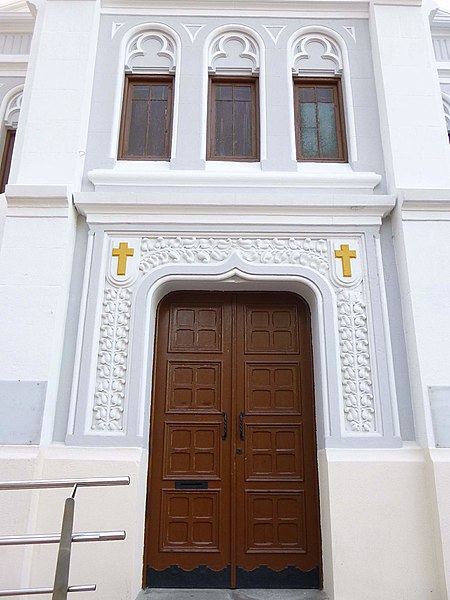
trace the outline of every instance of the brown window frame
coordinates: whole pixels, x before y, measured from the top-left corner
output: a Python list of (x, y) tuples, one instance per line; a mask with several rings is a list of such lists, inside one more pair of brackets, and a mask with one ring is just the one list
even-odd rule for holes
[[(258, 162), (260, 158), (259, 107), (259, 79), (256, 77), (216, 77), (214, 76), (209, 78), (208, 109), (207, 160), (216, 161), (251, 162)], [(252, 154), (248, 156), (222, 156), (216, 154), (215, 139), (216, 109), (215, 111), (215, 89), (221, 84), (238, 86), (251, 84), (252, 88), (253, 102), (252, 127), (252, 134), (251, 138), (252, 148)]]
[(16, 129), (7, 129), (6, 133), (1, 162), (0, 169), (0, 193), (4, 193), (6, 185), (8, 182), (10, 171), (13, 152), (15, 140), (16, 133)]
[[(125, 81), (125, 85), (119, 141), (118, 157), (120, 160), (143, 161), (168, 161), (171, 157), (173, 119), (174, 77), (162, 75), (126, 75)], [(132, 108), (132, 87), (139, 85), (144, 85), (163, 84), (169, 84), (168, 97), (168, 107), (166, 117), (165, 145), (164, 154), (156, 156), (152, 155), (137, 156), (129, 154), (128, 150)]]
[[(341, 79), (336, 77), (334, 78), (306, 78), (294, 78), (293, 82), (294, 88), (294, 109), (295, 123), (296, 153), (297, 161), (302, 162), (340, 162), (344, 163), (348, 162), (345, 122)], [(305, 87), (330, 87), (331, 85), (334, 89), (334, 102), (336, 121), (336, 135), (338, 147), (338, 157), (334, 157), (330, 158), (326, 157), (304, 157), (301, 153), (301, 140), (300, 121), (298, 96), (300, 88)]]

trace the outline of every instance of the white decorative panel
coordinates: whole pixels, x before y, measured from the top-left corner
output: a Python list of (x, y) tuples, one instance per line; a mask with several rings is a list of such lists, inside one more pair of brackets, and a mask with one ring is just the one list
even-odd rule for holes
[(240, 31), (228, 31), (216, 37), (210, 46), (208, 64), (209, 70), (213, 72), (244, 72), (253, 73), (258, 71), (260, 66), (260, 54), (259, 47), (255, 40), (248, 34)]
[(446, 37), (433, 37), (433, 45), (436, 59), (439, 61), (446, 61), (444, 62), (450, 61), (450, 38)]
[(177, 51), (176, 44), (173, 38), (165, 32), (153, 29), (141, 32), (132, 38), (128, 44), (127, 48), (125, 65), (126, 69), (136, 72), (143, 71), (147, 72), (151, 71), (164, 73), (174, 71), (177, 60)]
[(9, 128), (17, 128), (23, 96), (23, 91), (22, 89), (12, 96), (7, 105), (5, 113), (4, 122), (5, 126)]
[[(131, 236), (107, 240), (110, 255), (105, 283), (97, 372), (97, 380), (91, 430), (116, 432), (124, 429), (125, 394), (128, 364), (128, 350), (134, 293), (141, 280), (154, 270), (166, 265), (201, 265), (224, 262), (235, 256), (248, 264), (267, 265), (279, 265), (281, 274), (283, 265), (300, 266), (310, 269), (331, 283), (335, 293), (337, 320), (335, 324), (338, 335), (342, 389), (342, 420), (345, 432), (363, 434), (378, 433), (372, 378), (373, 373), (369, 316), (367, 309), (366, 291), (361, 266), (351, 265), (356, 275), (343, 285), (345, 279), (336, 267), (335, 251), (345, 246), (356, 252), (361, 263), (361, 240), (358, 236), (326, 239), (319, 237), (238, 238), (226, 237), (142, 237), (138, 249), (138, 239)], [(118, 250), (121, 243), (123, 252), (134, 249), (133, 257), (129, 257), (126, 275), (117, 275), (117, 257), (112, 255), (114, 248)], [(129, 280), (119, 279), (130, 276)]]
[(313, 73), (322, 72), (332, 74), (340, 74), (343, 70), (343, 63), (342, 54), (339, 46), (335, 40), (321, 32), (308, 32), (298, 38), (293, 46), (292, 68), (294, 72)]

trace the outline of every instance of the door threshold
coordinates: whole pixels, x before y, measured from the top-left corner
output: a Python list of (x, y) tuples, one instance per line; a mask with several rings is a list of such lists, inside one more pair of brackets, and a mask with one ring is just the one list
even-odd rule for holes
[(319, 590), (281, 589), (179, 589), (158, 588), (160, 589), (149, 588), (140, 592), (135, 600), (328, 600), (328, 596), (323, 591)]

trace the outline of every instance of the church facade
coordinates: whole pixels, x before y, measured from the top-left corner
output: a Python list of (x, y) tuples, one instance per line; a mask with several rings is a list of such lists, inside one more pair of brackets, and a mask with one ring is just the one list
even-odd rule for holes
[[(134, 600), (142, 587), (323, 589), (330, 600), (447, 600), (450, 593), (450, 277), (447, 270), (450, 251), (450, 15), (416, 0), (240, 0), (38, 0), (27, 7), (12, 2), (0, 14), (0, 107), (1, 131), (0, 300), (3, 312), (0, 369), (0, 480), (130, 476), (130, 487), (78, 490), (75, 524), (76, 531), (127, 530), (125, 542), (74, 545), (71, 584), (96, 583), (99, 600)], [(60, 525), (65, 490), (2, 492), (0, 522), (3, 534), (56, 532)], [(1, 548), (0, 589), (51, 586), (56, 548), (37, 545), (32, 548)]]

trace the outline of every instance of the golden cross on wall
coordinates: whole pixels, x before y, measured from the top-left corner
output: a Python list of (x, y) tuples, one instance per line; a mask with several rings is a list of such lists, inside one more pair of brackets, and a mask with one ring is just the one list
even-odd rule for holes
[(128, 248), (128, 242), (120, 242), (118, 248), (113, 248), (112, 253), (112, 257), (118, 257), (117, 270), (117, 275), (122, 276), (126, 275), (127, 258), (134, 256), (134, 248)]
[(340, 244), (340, 250), (335, 250), (335, 257), (342, 260), (342, 269), (344, 277), (352, 277), (351, 263), (351, 259), (356, 259), (357, 255), (355, 250), (350, 250), (348, 244)]

